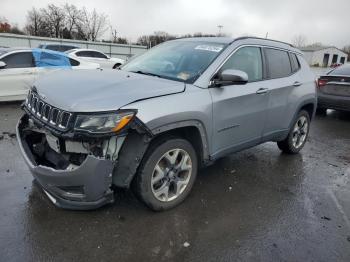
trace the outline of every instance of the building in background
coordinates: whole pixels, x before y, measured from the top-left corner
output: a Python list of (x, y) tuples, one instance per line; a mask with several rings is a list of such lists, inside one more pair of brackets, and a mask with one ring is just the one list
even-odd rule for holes
[(348, 55), (346, 53), (339, 49), (333, 46), (317, 46), (315, 47), (309, 47), (301, 48), (301, 50), (304, 54), (304, 56), (307, 61), (311, 66), (330, 67), (331, 65), (338, 64), (342, 64), (346, 63)]

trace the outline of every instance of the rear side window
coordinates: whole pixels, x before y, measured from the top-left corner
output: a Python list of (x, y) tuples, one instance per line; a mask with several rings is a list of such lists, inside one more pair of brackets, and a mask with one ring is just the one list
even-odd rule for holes
[(288, 52), (280, 50), (268, 48), (265, 48), (266, 61), (268, 69), (268, 72), (269, 78), (273, 79), (276, 78), (280, 78), (289, 76), (292, 72), (291, 63), (289, 57)]
[(290, 54), (291, 63), (292, 71), (293, 73), (297, 72), (300, 68), (300, 64), (296, 55), (297, 54), (291, 53)]
[(259, 47), (243, 47), (236, 51), (225, 63), (220, 70), (221, 72), (227, 69), (231, 69), (240, 70), (248, 74), (248, 81), (251, 82), (262, 80), (263, 75), (262, 64), (262, 60), (261, 51)]
[(7, 70), (9, 68), (26, 68), (35, 67), (34, 60), (34, 58), (31, 52), (20, 52), (22, 53), (17, 53), (11, 54), (1, 59), (1, 61), (5, 62), (7, 66), (6, 65)]
[(94, 57), (94, 56), (93, 52), (89, 51), (80, 51), (76, 53), (77, 56), (82, 57)]
[(97, 58), (102, 58), (107, 59), (107, 56), (99, 52), (92, 52), (94, 57)]

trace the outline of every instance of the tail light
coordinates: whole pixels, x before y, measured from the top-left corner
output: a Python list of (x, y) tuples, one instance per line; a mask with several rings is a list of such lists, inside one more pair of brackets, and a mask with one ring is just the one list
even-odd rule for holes
[(326, 85), (327, 84), (327, 80), (323, 79), (318, 79), (317, 82), (317, 87), (320, 88)]

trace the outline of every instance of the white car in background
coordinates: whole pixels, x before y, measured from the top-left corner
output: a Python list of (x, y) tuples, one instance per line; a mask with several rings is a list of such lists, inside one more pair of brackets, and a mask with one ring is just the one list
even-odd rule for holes
[(95, 69), (95, 70), (100, 68), (99, 64), (84, 61), (65, 55), (67, 54), (52, 51), (37, 49), (22, 49), (0, 48), (0, 101), (9, 101), (24, 100), (27, 94), (29, 88), (39, 76), (60, 70)]
[(101, 68), (106, 69), (115, 69), (119, 67), (121, 65), (125, 63), (125, 60), (118, 58), (116, 58), (110, 57), (103, 53), (99, 51), (91, 49), (82, 49), (78, 48), (80, 49), (74, 49), (66, 51), (65, 53), (70, 55), (72, 57), (82, 60), (90, 62), (94, 62), (100, 64)]

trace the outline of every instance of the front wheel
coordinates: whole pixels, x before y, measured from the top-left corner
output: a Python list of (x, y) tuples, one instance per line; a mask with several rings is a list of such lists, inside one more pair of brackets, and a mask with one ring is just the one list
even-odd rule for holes
[(279, 149), (286, 153), (292, 154), (296, 154), (297, 153), (304, 147), (307, 137), (309, 133), (310, 123), (310, 117), (307, 111), (303, 110), (301, 110), (292, 126), (287, 138), (285, 140), (277, 142)]
[(198, 162), (196, 153), (190, 142), (181, 138), (167, 138), (153, 143), (143, 159), (138, 172), (134, 180), (133, 187), (134, 191), (140, 200), (153, 210), (157, 211), (170, 209), (181, 203), (187, 197), (191, 190), (197, 174)]

